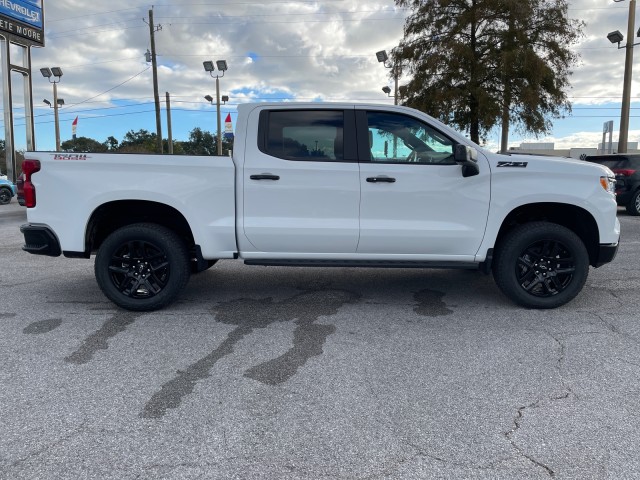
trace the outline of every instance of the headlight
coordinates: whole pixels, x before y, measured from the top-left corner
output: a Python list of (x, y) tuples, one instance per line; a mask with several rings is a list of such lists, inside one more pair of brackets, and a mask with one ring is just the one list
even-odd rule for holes
[(615, 177), (611, 176), (601, 176), (600, 179), (600, 183), (603, 188), (609, 193), (613, 195), (615, 195), (615, 188), (616, 182)]

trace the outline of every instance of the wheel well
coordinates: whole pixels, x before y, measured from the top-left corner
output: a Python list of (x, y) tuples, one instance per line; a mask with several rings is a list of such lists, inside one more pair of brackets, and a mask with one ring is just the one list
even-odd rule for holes
[(599, 240), (599, 230), (596, 221), (588, 211), (574, 205), (558, 203), (535, 203), (521, 206), (513, 210), (504, 220), (498, 234), (496, 245), (500, 243), (505, 234), (518, 225), (534, 221), (546, 221), (558, 224), (568, 228), (578, 235), (583, 242), (587, 250), (591, 264), (595, 265), (598, 256)]
[(119, 228), (128, 225), (141, 222), (158, 224), (170, 229), (179, 235), (185, 243), (188, 249), (192, 248), (195, 244), (192, 232), (188, 223), (182, 214), (176, 209), (165, 204), (149, 201), (125, 200), (110, 202), (102, 205), (95, 210), (88, 222), (85, 240), (85, 253), (88, 255), (98, 249), (108, 235)]

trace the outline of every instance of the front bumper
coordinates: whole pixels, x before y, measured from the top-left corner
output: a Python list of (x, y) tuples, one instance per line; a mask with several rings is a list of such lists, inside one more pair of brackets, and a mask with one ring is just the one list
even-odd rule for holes
[(39, 225), (25, 224), (20, 227), (20, 231), (23, 233), (25, 240), (25, 245), (21, 248), (25, 251), (32, 254), (51, 256), (61, 256), (61, 249), (59, 241), (57, 237), (49, 227), (45, 225)]
[(597, 268), (603, 265), (612, 261), (615, 257), (617, 253), (619, 245), (619, 242), (614, 244), (601, 244), (599, 247), (598, 255), (596, 260), (593, 266)]

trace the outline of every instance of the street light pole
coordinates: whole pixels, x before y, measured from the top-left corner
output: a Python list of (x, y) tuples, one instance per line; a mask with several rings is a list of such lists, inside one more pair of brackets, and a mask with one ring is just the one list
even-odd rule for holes
[(59, 120), (58, 109), (58, 102), (57, 87), (57, 83), (53, 83), (53, 94), (55, 126), (56, 150), (57, 151), (61, 151), (60, 136)]
[[(629, 7), (628, 22), (627, 41), (625, 46), (620, 45), (624, 39), (624, 35), (619, 31), (610, 32), (607, 37), (611, 43), (617, 43), (619, 49), (626, 48), (623, 87), (623, 92), (621, 109), (620, 130), (618, 145), (618, 153), (627, 153), (628, 143), (629, 119), (630, 109), (631, 87), (633, 60), (633, 47), (639, 43), (633, 43), (635, 27), (635, 20), (636, 0), (630, 0)], [(617, 3), (625, 0), (613, 0)], [(640, 37), (640, 30), (637, 35)]]
[(222, 144), (221, 121), (221, 116), (220, 93), (219, 78), (220, 77), (216, 76), (216, 96), (217, 118), (217, 152), (218, 156), (222, 156)]
[(217, 60), (216, 65), (218, 69), (222, 74), (214, 74), (215, 69), (213, 61), (205, 61), (203, 64), (205, 71), (210, 73), (211, 77), (216, 77), (216, 96), (217, 118), (217, 155), (222, 156), (222, 142), (221, 119), (220, 93), (219, 78), (223, 76), (228, 68), (226, 60)]
[(58, 112), (58, 108), (57, 83), (59, 83), (63, 74), (63, 73), (60, 67), (54, 67), (50, 68), (46, 67), (40, 69), (41, 73), (43, 77), (47, 78), (49, 82), (53, 84), (53, 103), (55, 122), (56, 152), (61, 150), (60, 139), (59, 119)]
[(636, 0), (630, 0), (629, 7), (628, 29), (625, 60), (622, 103), (620, 126), (620, 131), (618, 145), (618, 153), (627, 153), (630, 109), (630, 95), (632, 75), (633, 57), (633, 42), (635, 27), (635, 20)]
[(382, 63), (384, 67), (392, 70), (392, 75), (394, 79), (395, 84), (394, 95), (394, 105), (398, 105), (399, 81), (399, 77), (400, 69), (397, 63), (392, 64), (388, 63), (388, 56), (386, 50), (376, 52), (376, 57), (378, 62)]

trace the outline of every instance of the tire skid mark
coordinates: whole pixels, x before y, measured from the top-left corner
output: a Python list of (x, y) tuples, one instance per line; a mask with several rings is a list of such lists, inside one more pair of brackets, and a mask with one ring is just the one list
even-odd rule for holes
[(133, 323), (140, 315), (139, 313), (127, 312), (118, 312), (112, 316), (104, 323), (100, 329), (86, 338), (78, 349), (64, 359), (65, 362), (79, 365), (88, 363), (99, 350), (104, 350), (108, 349), (108, 343), (109, 339), (126, 330), (127, 326)]
[(216, 349), (182, 371), (178, 371), (175, 377), (163, 385), (149, 400), (140, 415), (144, 418), (159, 418), (165, 415), (168, 409), (177, 408), (181, 403), (183, 398), (193, 392), (197, 382), (210, 376), (210, 372), (217, 362), (233, 352), (236, 345), (247, 335), (251, 334), (254, 330), (265, 328), (275, 323), (296, 320), (297, 327), (294, 332), (293, 347), (282, 356), (249, 369), (244, 375), (269, 385), (275, 385), (290, 379), (311, 357), (321, 355), (327, 337), (335, 331), (335, 326), (313, 324), (319, 317), (333, 315), (345, 304), (358, 301), (361, 295), (341, 290), (321, 290), (319, 291), (305, 291), (281, 302), (275, 303), (271, 297), (258, 300), (250, 299), (238, 299), (219, 304), (214, 310), (216, 320), (220, 323), (236, 326)]

